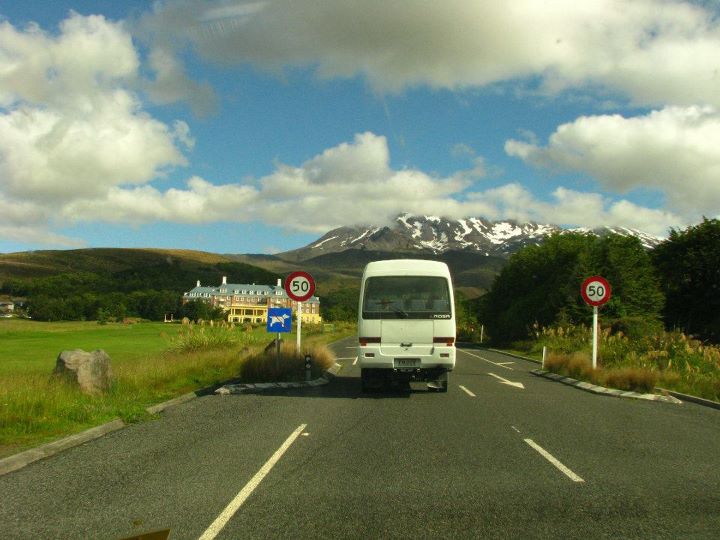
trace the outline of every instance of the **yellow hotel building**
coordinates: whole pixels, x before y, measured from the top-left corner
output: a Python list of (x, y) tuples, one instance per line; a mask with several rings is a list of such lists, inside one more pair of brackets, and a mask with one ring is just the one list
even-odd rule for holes
[[(267, 319), (268, 307), (289, 307), (296, 315), (297, 303), (288, 297), (279, 278), (275, 286), (251, 284), (237, 284), (227, 283), (227, 277), (223, 276), (222, 284), (218, 286), (202, 286), (198, 280), (196, 287), (183, 294), (183, 303), (191, 301), (202, 301), (222, 309), (226, 315), (228, 322), (237, 322), (266, 323)], [(314, 296), (302, 303), (302, 323), (322, 323), (320, 312), (320, 301), (318, 297)]]

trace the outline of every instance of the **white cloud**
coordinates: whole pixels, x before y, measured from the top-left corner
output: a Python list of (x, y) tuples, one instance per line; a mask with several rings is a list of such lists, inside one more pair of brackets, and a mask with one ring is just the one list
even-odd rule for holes
[(580, 192), (562, 187), (556, 188), (552, 193), (550, 201), (541, 200), (519, 184), (513, 183), (496, 188), (470, 194), (470, 201), (484, 204), (482, 215), (494, 219), (508, 218), (520, 221), (534, 221), (540, 223), (550, 223), (572, 227), (583, 227), (622, 226), (636, 229), (659, 236), (667, 236), (669, 227), (687, 224), (682, 218), (666, 210), (645, 208), (624, 199), (616, 200), (598, 193)]
[(257, 221), (294, 230), (322, 233), (336, 226), (387, 222), (402, 212), (453, 217), (483, 216), (494, 219), (508, 218), (574, 226), (598, 227), (604, 225), (617, 225), (635, 228), (659, 235), (666, 235), (668, 227), (684, 223), (677, 215), (661, 210), (644, 208), (624, 199), (617, 200), (595, 193), (583, 193), (563, 188), (556, 189), (550, 201), (543, 201), (518, 184), (512, 183), (482, 191), (471, 191), (461, 201), (461, 195), (469, 186), (464, 174), (458, 173), (446, 178), (432, 176), (414, 169), (393, 170), (390, 165), (386, 138), (372, 133), (363, 133), (355, 136), (354, 140), (326, 150), (297, 167), (279, 163), (275, 172), (258, 180), (251, 185), (236, 184), (216, 185), (197, 177), (190, 178), (187, 189), (172, 189), (162, 192), (151, 186), (131, 188), (113, 187), (104, 199), (77, 201), (66, 206), (64, 212), (65, 219), (106, 221), (124, 223), (142, 223), (157, 221), (192, 223)]
[[(139, 111), (138, 105), (126, 91), (118, 90), (103, 97), (96, 96), (93, 106), (84, 111), (53, 108), (22, 107), (0, 115), (0, 174), (4, 178), (3, 189), (7, 195), (20, 199), (55, 201), (102, 195), (110, 186), (126, 184), (142, 184), (153, 180), (164, 167), (185, 164), (185, 159), (175, 145), (176, 136), (167, 126)], [(186, 125), (178, 124), (180, 138), (187, 140)]]
[(638, 189), (659, 191), (665, 196), (667, 206), (690, 222), (699, 220), (703, 214), (711, 216), (717, 215), (720, 208), (720, 138), (720, 112), (710, 107), (668, 107), (643, 116), (628, 118), (617, 115), (587, 116), (561, 126), (550, 136), (547, 146), (511, 140), (505, 143), (506, 152), (535, 166), (587, 174), (598, 180), (604, 189), (614, 192), (625, 193)]
[[(517, 183), (467, 194), (473, 179), (488, 173), (486, 160), (459, 145), (454, 150), (472, 160), (471, 168), (442, 177), (411, 168), (393, 170), (386, 137), (368, 132), (323, 151), (299, 165), (279, 164), (273, 173), (249, 183), (216, 184), (191, 176), (185, 188), (160, 189), (158, 181), (167, 169), (187, 164), (182, 150), (195, 144), (189, 126), (180, 120), (169, 126), (146, 113), (137, 90), (146, 87), (157, 101), (201, 98), (205, 87), (194, 85), (165, 47), (183, 23), (167, 18), (181, 8), (200, 21), (195, 33), (188, 34), (207, 56), (221, 59), (237, 46), (237, 58), (266, 66), (315, 65), (323, 76), (367, 75), (378, 88), (395, 89), (414, 84), (456, 87), (539, 73), (559, 88), (569, 81), (591, 81), (595, 75), (568, 75), (571, 62), (559, 63), (544, 49), (545, 30), (514, 11), (524, 4), (431, 3), (423, 10), (411, 9), (407, 3), (360, 4), (338, 3), (256, 3), (233, 11), (234, 4), (211, 3), (211, 12), (197, 11), (196, 3), (174, 4), (154, 20), (169, 25), (168, 35), (148, 59), (157, 76), (151, 86), (144, 86), (137, 52), (125, 26), (96, 16), (71, 15), (53, 36), (33, 25), (21, 31), (6, 22), (0, 23), (0, 235), (32, 242), (74, 245), (77, 241), (52, 232), (59, 224), (87, 222), (138, 223), (157, 222), (207, 223), (217, 221), (256, 221), (319, 233), (339, 225), (383, 222), (402, 212), (453, 217), (475, 216), (504, 217), (580, 225), (615, 224), (662, 232), (683, 220), (674, 213), (639, 207), (631, 202), (558, 188), (549, 202), (539, 200)], [(509, 140), (508, 151), (530, 162), (593, 173), (612, 190), (620, 191), (641, 185), (665, 189), (669, 199), (680, 205), (680, 188), (671, 191), (676, 174), (690, 172), (700, 203), (717, 205), (713, 140), (718, 140), (718, 118), (713, 108), (674, 106), (637, 120), (597, 116), (562, 127), (547, 148)], [(588, 27), (585, 33), (560, 26), (555, 9), (546, 9), (540, 18), (552, 29), (576, 33), (574, 47), (585, 40), (596, 46), (596, 24), (605, 29), (609, 19), (599, 15), (599, 5), (624, 6), (631, 21), (649, 0), (631, 4), (599, 0), (593, 3), (555, 3)], [(671, 4), (668, 9), (679, 16), (671, 25), (668, 18), (648, 40), (652, 46), (658, 36), (712, 33), (709, 21), (697, 27), (704, 13)], [(599, 143), (624, 139), (642, 151), (639, 160), (617, 143), (609, 156), (636, 173), (634, 183), (608, 170), (604, 154), (592, 154)], [(667, 149), (680, 147), (684, 155), (674, 160), (666, 158)], [(587, 153), (595, 160), (572, 161), (572, 153)], [(235, 17), (231, 26), (224, 26), (229, 12)], [(297, 17), (299, 8), (307, 11), (307, 18)], [(654, 170), (642, 162), (657, 160)], [(286, 23), (293, 32), (279, 31)]]
[(149, 65), (155, 73), (155, 79), (146, 83), (146, 88), (151, 99), (156, 103), (161, 105), (183, 101), (187, 101), (197, 116), (205, 116), (215, 111), (217, 104), (217, 98), (211, 86), (207, 82), (199, 83), (194, 81), (188, 77), (180, 61), (168, 50), (158, 47), (151, 51), (148, 60)]
[(176, 121), (172, 128), (148, 115), (134, 90), (139, 84), (140, 63), (130, 35), (122, 24), (111, 22), (100, 16), (83, 16), (72, 13), (60, 24), (58, 34), (46, 33), (34, 24), (20, 31), (8, 22), (0, 22), (0, 228), (4, 237), (45, 244), (77, 245), (78, 241), (53, 233), (51, 222), (66, 214), (79, 201), (102, 200), (120, 186), (144, 185), (162, 176), (168, 168), (186, 164), (186, 159), (178, 146), (190, 148), (195, 144), (186, 122)]
[(139, 67), (139, 61), (130, 36), (123, 28), (122, 23), (113, 23), (100, 16), (81, 16), (74, 13), (61, 23), (59, 35), (53, 36), (43, 32), (37, 25), (31, 25), (24, 30), (18, 30), (8, 22), (0, 22), (0, 106), (7, 107), (19, 103), (44, 106), (65, 107), (71, 104), (79, 108), (91, 106), (94, 97), (104, 95), (107, 91), (135, 78)]
[(554, 93), (573, 87), (592, 85), (623, 93), (639, 104), (673, 103), (678, 104), (710, 103), (720, 105), (718, 62), (720, 55), (720, 25), (711, 8), (670, 0), (555, 0), (548, 2), (529, 0), (470, 2), (463, 0), (418, 3), (413, 0), (384, 0), (316, 2), (310, 0), (270, 1), (253, 3), (220, 1), (202, 3), (187, 1), (157, 3), (154, 15), (145, 18), (142, 27), (163, 44), (191, 42), (204, 58), (227, 64), (249, 63), (270, 70), (299, 66), (313, 69), (323, 78), (363, 76), (379, 91), (398, 91), (416, 85), (456, 89), (534, 77), (540, 80), (543, 91)]
[(108, 190), (103, 198), (82, 198), (67, 204), (62, 211), (66, 220), (80, 221), (89, 220), (138, 223), (157, 221), (169, 221), (189, 223), (204, 223), (216, 221), (259, 221), (298, 230), (324, 232), (332, 227), (388, 220), (406, 209), (428, 213), (446, 212), (456, 214), (460, 204), (451, 197), (466, 187), (468, 182), (459, 178), (435, 178), (416, 170), (391, 170), (389, 151), (386, 138), (369, 132), (356, 135), (352, 143), (343, 143), (326, 150), (297, 167), (279, 163), (275, 172), (256, 181), (257, 186), (237, 184), (215, 185), (198, 177), (190, 178), (187, 190), (172, 189), (162, 192), (149, 185), (130, 189), (116, 186)]

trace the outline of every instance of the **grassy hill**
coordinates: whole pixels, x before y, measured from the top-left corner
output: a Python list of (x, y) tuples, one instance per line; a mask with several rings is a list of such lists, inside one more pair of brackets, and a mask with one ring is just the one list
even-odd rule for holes
[[(182, 292), (191, 290), (199, 279), (202, 284), (213, 286), (221, 284), (223, 276), (227, 276), (229, 282), (242, 283), (272, 284), (282, 275), (216, 254), (186, 250), (132, 249), (115, 249), (106, 248), (57, 251), (40, 251), (0, 255), (0, 295), (26, 299), (26, 308), (31, 316), (39, 320), (90, 320), (108, 317), (118, 319), (128, 316), (134, 316), (161, 321), (165, 313), (203, 318), (210, 316), (209, 308), (194, 303), (182, 305)], [(206, 309), (204, 313), (196, 313), (192, 310)]]
[(35, 251), (0, 255), (0, 283), (9, 280), (43, 278), (65, 274), (90, 273), (117, 283), (119, 290), (134, 290), (140, 286), (162, 290), (190, 290), (197, 280), (209, 285), (221, 284), (222, 276), (228, 276), (229, 281), (242, 282), (273, 283), (277, 276), (270, 271), (248, 264), (238, 262), (224, 256), (205, 252), (185, 250), (94, 248), (90, 249)]
[(182, 293), (193, 288), (198, 280), (204, 285), (219, 285), (225, 275), (230, 283), (272, 284), (295, 270), (304, 270), (312, 274), (317, 284), (316, 294), (323, 304), (323, 315), (332, 318), (352, 318), (352, 312), (356, 308), (362, 270), (369, 261), (397, 258), (424, 258), (446, 262), (451, 270), (456, 288), (467, 300), (483, 295), (506, 260), (468, 251), (452, 251), (437, 255), (426, 253), (400, 253), (354, 249), (320, 256), (300, 262), (286, 260), (281, 255), (224, 255), (191, 250), (95, 248), (91, 249), (35, 251), (0, 255), (0, 295), (28, 298), (32, 315), (42, 320), (91, 319), (98, 317), (100, 311), (116, 318), (127, 315), (139, 316), (153, 320), (162, 320), (163, 313), (181, 313), (184, 308), (180, 304)]

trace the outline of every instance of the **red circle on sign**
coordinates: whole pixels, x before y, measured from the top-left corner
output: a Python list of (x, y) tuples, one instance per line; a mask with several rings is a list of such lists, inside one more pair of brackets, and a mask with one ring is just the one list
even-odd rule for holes
[(312, 297), (315, 291), (315, 281), (309, 273), (302, 271), (294, 271), (286, 278), (284, 286), (286, 292), (291, 299), (302, 303)]
[(599, 306), (604, 304), (611, 298), (611, 287), (608, 281), (601, 276), (592, 276), (586, 279), (585, 279), (581, 287), (581, 295), (586, 303), (592, 306)]

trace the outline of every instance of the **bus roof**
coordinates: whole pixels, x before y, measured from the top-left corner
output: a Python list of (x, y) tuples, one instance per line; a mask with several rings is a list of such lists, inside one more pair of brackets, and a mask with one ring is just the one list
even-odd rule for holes
[(448, 266), (442, 262), (419, 259), (394, 259), (392, 260), (385, 260), (368, 263), (364, 271), (364, 277), (387, 275), (422, 275), (441, 276), (450, 278), (450, 274)]

